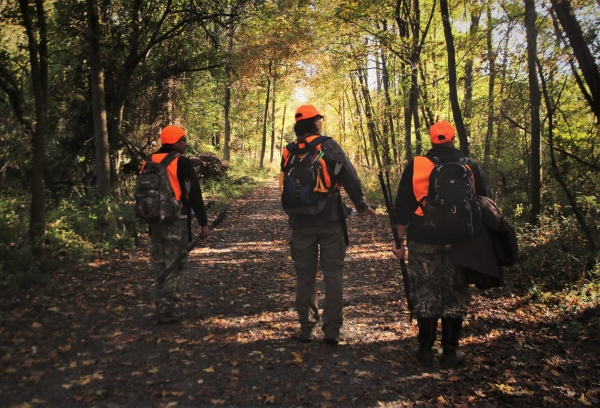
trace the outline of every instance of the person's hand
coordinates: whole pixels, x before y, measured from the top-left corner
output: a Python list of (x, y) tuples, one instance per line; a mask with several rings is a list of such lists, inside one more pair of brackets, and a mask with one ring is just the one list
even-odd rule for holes
[(208, 225), (201, 227), (201, 236), (204, 238), (208, 237), (210, 233), (208, 226)]
[(377, 218), (376, 212), (371, 208), (369, 206), (366, 210), (358, 212), (361, 222), (362, 221), (364, 220), (364, 216), (367, 215), (371, 216), (373, 218)]
[(399, 249), (396, 247), (396, 243), (394, 241), (392, 244), (392, 252), (397, 259), (403, 259), (405, 255), (405, 249), (404, 244), (401, 244)]

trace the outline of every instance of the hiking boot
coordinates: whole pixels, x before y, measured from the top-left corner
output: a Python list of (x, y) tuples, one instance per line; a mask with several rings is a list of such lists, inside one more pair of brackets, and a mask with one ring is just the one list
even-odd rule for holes
[(324, 339), (324, 343), (335, 346), (339, 344), (339, 337), (337, 336), (326, 336)]
[(313, 337), (312, 333), (307, 333), (309, 334), (300, 334), (300, 341), (303, 343), (308, 343), (313, 341)]
[(419, 327), (418, 339), (419, 345), (410, 350), (420, 364), (425, 367), (433, 367), (433, 353), (432, 348), (436, 338), (437, 323), (439, 319), (435, 318), (417, 318), (418, 327)]
[(411, 348), (410, 352), (415, 356), (417, 360), (422, 366), (427, 367), (432, 367), (434, 358), (432, 348), (425, 345), (418, 345)]
[(440, 366), (448, 368), (454, 368), (463, 362), (464, 358), (460, 352), (454, 347), (450, 346), (444, 346), (442, 355), (439, 360)]
[(443, 352), (439, 362), (441, 366), (448, 368), (453, 368), (465, 361), (463, 355), (457, 351), (459, 338), (460, 338), (462, 326), (462, 319), (442, 318), (442, 340)]
[(182, 318), (182, 316), (172, 311), (168, 311), (166, 312), (162, 312), (158, 314), (157, 324), (169, 324), (181, 322)]

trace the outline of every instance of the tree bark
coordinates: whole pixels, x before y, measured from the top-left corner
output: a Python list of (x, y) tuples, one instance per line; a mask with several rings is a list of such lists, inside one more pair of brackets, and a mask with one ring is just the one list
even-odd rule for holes
[(97, 0), (86, 0), (89, 31), (89, 54), (92, 102), (92, 111), (95, 147), (96, 171), (96, 185), (99, 196), (103, 198), (111, 195), (110, 167), (107, 117), (106, 106), (106, 99), (104, 83), (104, 72), (102, 64), (102, 59), (100, 41), (102, 35), (99, 21)]
[(487, 129), (484, 144), (484, 151), (483, 166), (489, 175), (491, 147), (494, 130), (494, 112), (495, 86), (496, 70), (495, 65), (496, 55), (493, 49), (492, 26), (492, 22), (491, 9), (488, 2), (487, 11), (487, 35), (486, 35), (489, 70), (488, 100), (487, 113)]
[(374, 120), (369, 90), (367, 85), (367, 81), (364, 69), (357, 72), (363, 96), (365, 115), (367, 122), (367, 127), (370, 139), (371, 139), (372, 147), (377, 163), (379, 171), (383, 169), (383, 166), (379, 150), (379, 144), (377, 138), (377, 132)]
[(358, 96), (358, 92), (356, 88), (356, 84), (353, 76), (351, 74), (351, 81), (353, 97), (355, 102), (356, 110), (356, 117), (358, 118), (359, 124), (355, 126), (357, 126), (357, 131), (360, 135), (363, 143), (363, 147), (365, 158), (366, 163), (367, 161), (367, 166), (370, 167), (369, 152), (367, 144), (367, 139), (365, 135), (364, 128), (360, 106), (359, 98)]
[[(231, 98), (232, 76), (231, 60), (228, 60), (225, 68), (227, 85), (226, 83), (224, 98), (224, 135), (223, 158), (228, 161), (230, 160), (231, 127)], [(231, 18), (229, 24), (230, 24), (228, 34), (228, 58), (230, 59), (232, 55), (233, 47), (234, 27), (233, 18)]]
[(274, 75), (273, 80), (273, 87), (271, 109), (271, 141), (270, 160), (271, 164), (273, 162), (275, 147), (275, 122), (276, 100), (276, 78)]
[(283, 152), (283, 144), (285, 128), (285, 122), (287, 109), (287, 105), (284, 105), (282, 120), (281, 129), (280, 142), (279, 156), (282, 156)]
[[(47, 118), (48, 72), (47, 32), (46, 19), (43, 0), (35, 0), (35, 7), (29, 8), (29, 0), (19, 0), (20, 8), (27, 37), (31, 69), (31, 77), (34, 94), (36, 123), (33, 138), (33, 146), (34, 154), (33, 161), (32, 190), (29, 232), (29, 240), (35, 260), (42, 262), (45, 258), (45, 242), (46, 224), (45, 201), (44, 169), (45, 165), (45, 138)], [(37, 18), (37, 27), (34, 27), (32, 15), (35, 11)]]
[(572, 49), (577, 60), (592, 97), (592, 103), (590, 107), (599, 121), (600, 119), (600, 71), (595, 59), (588, 46), (580, 26), (573, 11), (569, 0), (551, 0), (552, 8), (555, 12), (567, 36)]
[(267, 133), (268, 113), (270, 101), (270, 92), (271, 94), (270, 87), (271, 83), (270, 79), (272, 67), (272, 62), (273, 61), (269, 60), (268, 72), (267, 81), (267, 87), (265, 104), (263, 120), (262, 141), (260, 160), (260, 169), (264, 169), (264, 159), (266, 151), (267, 137)]
[(537, 16), (534, 0), (525, 0), (525, 23), (527, 38), (527, 56), (530, 98), (531, 124), (531, 153), (530, 174), (531, 202), (530, 223), (533, 225), (539, 225), (539, 216), (541, 212), (541, 125), (540, 116), (541, 94), (537, 77), (537, 69), (536, 65), (537, 53), (537, 30), (535, 24)]
[(456, 60), (455, 53), (454, 41), (450, 23), (448, 5), (448, 0), (440, 0), (440, 6), (448, 57), (449, 87), (449, 96), (451, 104), (453, 116), (460, 144), (460, 149), (464, 154), (468, 156), (470, 152), (468, 139), (462, 115), (458, 98), (457, 85)]
[[(463, 103), (464, 107), (464, 119), (468, 138), (471, 136), (470, 127), (472, 116), (473, 83), (473, 74), (474, 62), (472, 53), (470, 51), (465, 66), (465, 94)], [(479, 29), (479, 25), (481, 14), (481, 8), (477, 5), (475, 5), (476, 9), (471, 14), (471, 23), (469, 37), (469, 44), (474, 45), (477, 40), (477, 36)]]

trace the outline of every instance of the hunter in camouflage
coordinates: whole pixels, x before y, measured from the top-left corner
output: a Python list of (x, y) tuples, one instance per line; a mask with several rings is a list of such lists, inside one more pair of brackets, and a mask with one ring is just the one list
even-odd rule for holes
[(151, 267), (153, 276), (155, 281), (154, 292), (154, 300), (157, 312), (161, 316), (171, 316), (175, 313), (178, 297), (183, 279), (183, 273), (188, 261), (188, 256), (184, 257), (179, 264), (167, 277), (164, 282), (160, 282), (158, 278), (181, 254), (187, 251), (187, 216), (182, 216), (170, 222), (153, 223), (151, 226), (152, 262)]
[(452, 250), (452, 245), (431, 245), (414, 242), (408, 242), (408, 262), (410, 266), (408, 273), (410, 284), (410, 299), (413, 306), (412, 313), (417, 319), (438, 317), (465, 320), (467, 313), (467, 308), (470, 301), (470, 292), (463, 273), (450, 262), (450, 254)]

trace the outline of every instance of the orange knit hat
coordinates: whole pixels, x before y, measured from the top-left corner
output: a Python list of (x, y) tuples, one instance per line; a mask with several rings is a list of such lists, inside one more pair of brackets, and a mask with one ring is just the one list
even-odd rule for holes
[(430, 127), (430, 137), (433, 144), (441, 144), (446, 143), (451, 141), (455, 135), (456, 131), (454, 127), (450, 122), (446, 121), (439, 121)]
[(161, 142), (163, 144), (174, 144), (178, 142), (184, 135), (185, 137), (185, 131), (181, 128), (177, 126), (167, 126), (162, 129), (160, 136)]
[(307, 119), (312, 118), (318, 116), (324, 117), (324, 115), (320, 114), (316, 108), (312, 105), (301, 105), (296, 111), (295, 115), (295, 119), (296, 123), (298, 121)]

